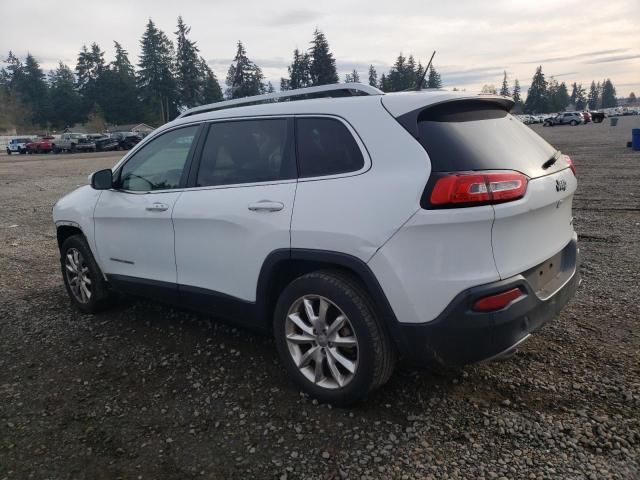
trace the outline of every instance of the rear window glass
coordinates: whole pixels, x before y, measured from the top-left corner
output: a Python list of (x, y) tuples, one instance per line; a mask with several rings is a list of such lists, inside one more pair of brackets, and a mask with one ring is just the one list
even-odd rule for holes
[(436, 172), (503, 169), (517, 170), (533, 178), (551, 173), (557, 169), (566, 167), (562, 162), (556, 162), (556, 168), (543, 169), (542, 165), (556, 154), (556, 150), (530, 128), (518, 120), (498, 105), (477, 101), (451, 102), (425, 109), (418, 117), (418, 133), (420, 142), (427, 152), (431, 160), (432, 170)]
[(295, 161), (292, 154), (293, 141), (289, 142), (289, 133), (286, 119), (270, 119), (266, 120), (249, 120), (212, 123), (203, 150), (196, 183), (197, 187), (262, 182), (296, 178)]
[(299, 118), (296, 124), (297, 147), (300, 177), (310, 177), (332, 175), (360, 170), (364, 165), (364, 159), (359, 147), (349, 130), (338, 120), (327, 118)]

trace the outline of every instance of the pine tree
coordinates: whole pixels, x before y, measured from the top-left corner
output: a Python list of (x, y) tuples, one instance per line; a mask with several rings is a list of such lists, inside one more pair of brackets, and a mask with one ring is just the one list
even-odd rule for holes
[(428, 88), (441, 88), (442, 86), (441, 76), (440, 75), (432, 64), (429, 71), (427, 84)]
[(97, 80), (97, 89), (100, 93), (97, 103), (100, 109), (100, 113), (108, 123), (116, 124), (133, 122), (139, 119), (142, 113), (139, 105), (134, 68), (129, 60), (127, 52), (118, 42), (114, 41), (115, 59), (103, 72)]
[(51, 112), (50, 107), (48, 87), (45, 79), (45, 75), (35, 57), (28, 53), (24, 63), (22, 83), (19, 90), (21, 99), (31, 110), (32, 114), (30, 119), (32, 124), (37, 124), (41, 126), (46, 126)]
[(200, 68), (199, 56), (198, 54), (199, 50), (195, 42), (186, 37), (190, 33), (190, 28), (184, 22), (180, 15), (177, 20), (177, 30), (175, 33), (177, 37), (176, 62), (175, 67), (178, 102), (181, 107), (190, 108), (203, 103), (202, 95), (204, 80), (203, 73)]
[(534, 75), (528, 92), (525, 104), (525, 110), (529, 113), (544, 113), (548, 111), (548, 101), (547, 82), (542, 71), (542, 67), (538, 66)]
[(616, 107), (617, 103), (616, 90), (609, 78), (607, 78), (602, 85), (602, 92), (601, 96), (602, 100), (602, 108), (607, 108)]
[(149, 121), (153, 123), (166, 122), (177, 114), (175, 80), (173, 74), (173, 63), (174, 51), (173, 46), (166, 34), (157, 28), (150, 18), (140, 43), (141, 51), (138, 64), (137, 81), (139, 93), (145, 105)]
[(548, 102), (547, 111), (558, 112), (565, 110), (570, 101), (570, 97), (565, 83), (563, 82), (559, 84), (555, 78), (551, 77), (548, 83)]
[(73, 71), (66, 65), (60, 61), (55, 71), (51, 72), (49, 76), (51, 107), (51, 116), (50, 121), (53, 128), (61, 129), (70, 126), (82, 120), (81, 109), (82, 99), (75, 88), (75, 77)]
[(482, 86), (481, 91), (482, 94), (486, 94), (497, 95), (497, 91), (496, 87), (492, 84), (486, 84)]
[(569, 103), (573, 104), (576, 110), (580, 111), (585, 109), (586, 105), (585, 91), (581, 84), (574, 82), (572, 85), (572, 92), (569, 98)]
[(228, 71), (226, 82), (228, 88), (226, 92), (227, 97), (231, 99), (257, 95), (265, 92), (263, 81), (264, 77), (260, 68), (248, 58), (243, 44), (239, 41), (237, 47), (237, 53)]
[(202, 95), (202, 100), (204, 104), (207, 104), (222, 101), (223, 97), (222, 89), (216, 76), (210, 67), (209, 67), (204, 58), (200, 57), (200, 62), (199, 64), (201, 69), (204, 73), (204, 79)]
[(368, 77), (368, 81), (370, 86), (377, 87), (378, 85), (378, 81), (377, 74), (376, 70), (373, 65), (370, 65), (369, 68)]
[[(311, 86), (310, 66), (311, 60), (309, 54), (300, 52), (300, 50), (296, 48), (293, 53), (293, 60), (291, 64), (288, 68), (289, 78), (287, 79), (281, 79), (281, 90), (286, 90), (297, 89)], [(282, 88), (282, 80), (284, 80), (286, 88)]]
[(516, 106), (522, 104), (521, 91), (521, 89), (520, 84), (518, 79), (515, 79), (512, 97), (514, 102)]
[(93, 42), (89, 50), (84, 44), (77, 58), (76, 73), (77, 79), (76, 86), (83, 99), (82, 106), (82, 116), (85, 117), (97, 104), (101, 103), (101, 99), (104, 97), (103, 93), (100, 89), (99, 80), (105, 71), (104, 53), (100, 48), (98, 44)]
[(328, 42), (325, 36), (319, 29), (314, 30), (313, 39), (309, 50), (310, 62), (309, 70), (312, 86), (321, 85), (339, 83), (335, 60), (330, 50)]
[(346, 74), (345, 79), (345, 83), (356, 83), (360, 82), (360, 80), (358, 72), (354, 69), (350, 74)]
[(383, 73), (381, 76), (379, 86), (378, 88), (384, 92), (389, 92), (390, 88), (388, 80), (386, 76), (387, 75)]
[(631, 92), (629, 95), (628, 100), (628, 104), (634, 107), (637, 101), (637, 100), (636, 96), (634, 92)]
[(385, 91), (394, 92), (407, 90), (413, 87), (415, 82), (415, 63), (412, 56), (409, 57), (411, 61), (408, 61), (407, 58), (400, 53), (391, 69), (386, 77), (386, 81), (387, 83)]
[(599, 89), (600, 91), (599, 85), (600, 84), (596, 85), (595, 81), (592, 81), (587, 99), (589, 108), (590, 110), (594, 110), (598, 109), (599, 105)]
[(506, 71), (504, 71), (503, 79), (501, 88), (499, 94), (502, 96), (511, 96), (511, 95), (508, 84)]

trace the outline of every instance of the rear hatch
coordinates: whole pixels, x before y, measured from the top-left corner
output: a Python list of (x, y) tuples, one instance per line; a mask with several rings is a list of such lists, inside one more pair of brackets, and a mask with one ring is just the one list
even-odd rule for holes
[(530, 128), (508, 113), (512, 103), (504, 99), (477, 99), (448, 101), (403, 115), (397, 119), (415, 136), (428, 153), (432, 168), (430, 187), (437, 178), (452, 172), (494, 172), (515, 171), (525, 175), (528, 180), (524, 196), (509, 201), (491, 202), (495, 213), (492, 229), (492, 242), (495, 265), (502, 279), (537, 266), (560, 252), (574, 237), (572, 222), (572, 200), (577, 184), (569, 159), (550, 145)]

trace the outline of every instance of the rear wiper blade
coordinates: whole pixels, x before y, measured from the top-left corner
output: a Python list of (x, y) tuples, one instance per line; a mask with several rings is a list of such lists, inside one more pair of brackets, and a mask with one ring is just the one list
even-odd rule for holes
[(545, 170), (549, 168), (553, 165), (555, 164), (559, 157), (559, 152), (556, 152), (551, 158), (544, 163), (542, 165), (542, 169)]

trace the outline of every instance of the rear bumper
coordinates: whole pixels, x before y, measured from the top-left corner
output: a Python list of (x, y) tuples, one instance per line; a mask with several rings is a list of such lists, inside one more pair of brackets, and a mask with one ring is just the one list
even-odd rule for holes
[[(562, 271), (555, 279), (536, 291), (534, 285), (538, 267), (504, 280), (466, 290), (455, 298), (437, 319), (427, 323), (417, 324), (396, 323), (395, 338), (402, 355), (412, 361), (422, 364), (462, 365), (490, 359), (514, 347), (557, 315), (574, 295), (580, 282), (577, 242), (574, 238), (563, 250)], [(525, 294), (501, 310), (488, 313), (474, 312), (471, 307), (477, 299), (516, 287), (520, 288)]]

